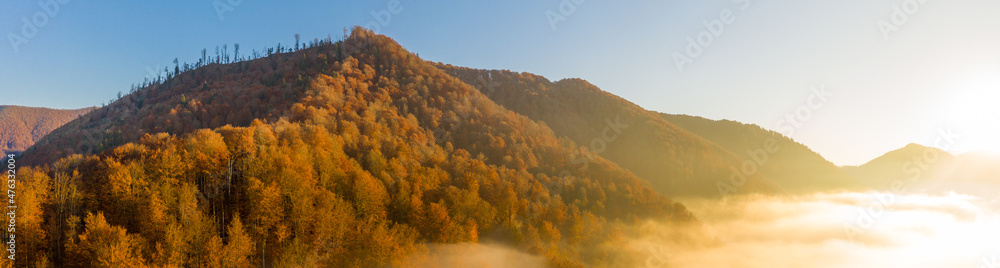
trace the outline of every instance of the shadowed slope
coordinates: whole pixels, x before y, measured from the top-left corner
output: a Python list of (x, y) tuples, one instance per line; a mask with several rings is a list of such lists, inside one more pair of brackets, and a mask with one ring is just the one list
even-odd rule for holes
[(699, 196), (714, 197), (735, 192), (774, 193), (782, 190), (760, 173), (733, 171), (741, 165), (740, 159), (722, 147), (689, 132), (664, 119), (654, 112), (646, 110), (628, 101), (604, 91), (581, 79), (567, 79), (553, 83), (542, 77), (533, 74), (491, 70), (480, 70), (441, 64), (437, 66), (470, 84), (475, 85), (494, 101), (518, 113), (523, 114), (552, 128), (557, 135), (566, 137), (581, 145), (576, 168), (585, 169), (588, 157), (601, 156), (631, 171), (651, 184), (657, 191), (672, 196)]

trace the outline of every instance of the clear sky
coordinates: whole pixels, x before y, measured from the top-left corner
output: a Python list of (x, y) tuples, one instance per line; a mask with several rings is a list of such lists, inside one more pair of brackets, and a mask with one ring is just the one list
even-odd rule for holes
[[(301, 34), (304, 40), (342, 35), (344, 27), (372, 25), (426, 59), (471, 67), (533, 72), (554, 80), (577, 76), (651, 110), (752, 123), (783, 132), (840, 165), (858, 164), (912, 142), (943, 147), (952, 151), (985, 150), (1000, 152), (1000, 18), (1000, 0), (834, 0), (812, 1), (782, 0), (630, 1), (584, 0), (438, 1), (402, 0), (390, 8), (391, 1), (262, 1), (258, 0), (132, 1), (45, 0), (19, 0), (0, 3), (0, 28), (6, 37), (0, 45), (0, 104), (72, 108), (100, 105), (157, 70), (173, 65), (173, 58), (194, 63), (203, 49), (239, 42), (243, 52), (293, 42), (293, 34)], [(824, 98), (812, 97), (811, 88), (825, 88)], [(691, 60), (678, 69), (678, 55)]]

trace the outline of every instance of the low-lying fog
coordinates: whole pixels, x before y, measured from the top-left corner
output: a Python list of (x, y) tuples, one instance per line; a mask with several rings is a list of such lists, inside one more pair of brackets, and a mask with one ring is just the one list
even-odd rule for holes
[(1000, 204), (995, 196), (987, 198), (952, 193), (939, 195), (898, 195), (876, 192), (859, 193), (831, 193), (792, 197), (775, 197), (753, 196), (733, 197), (722, 200), (680, 200), (692, 210), (704, 224), (705, 231), (690, 243), (661, 240), (675, 230), (651, 222), (642, 227), (651, 236), (634, 240), (637, 246), (644, 246), (657, 253), (646, 258), (646, 266), (653, 267), (940, 267), (1000, 267), (1000, 219)]
[[(882, 192), (828, 193), (779, 197), (755, 195), (730, 197), (723, 199), (698, 199), (680, 200), (702, 221), (699, 226), (683, 227), (648, 221), (629, 232), (631, 239), (609, 251), (615, 256), (612, 264), (597, 264), (593, 267), (738, 267), (745, 268), (816, 267), (937, 267), (1000, 268), (1000, 198), (955, 194), (926, 195), (922, 194), (894, 195)], [(546, 267), (544, 259), (506, 246), (487, 244), (430, 245), (425, 267)]]

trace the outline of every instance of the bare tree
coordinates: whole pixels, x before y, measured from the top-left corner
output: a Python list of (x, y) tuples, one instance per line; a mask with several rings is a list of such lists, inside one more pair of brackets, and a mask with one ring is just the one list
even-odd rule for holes
[(197, 63), (198, 67), (199, 67), (203, 65), (207, 62), (207, 49), (203, 49), (201, 54), (202, 54), (201, 58), (198, 64)]
[(297, 50), (299, 49), (300, 39), (300, 34), (296, 33), (294, 36), (295, 40), (295, 50)]

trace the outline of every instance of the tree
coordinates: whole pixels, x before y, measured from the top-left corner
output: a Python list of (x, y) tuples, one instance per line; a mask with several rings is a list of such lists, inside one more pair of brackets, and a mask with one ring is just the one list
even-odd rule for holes
[(234, 61), (239, 61), (239, 51), (240, 45), (238, 43), (234, 43)]
[(227, 230), (227, 242), (222, 251), (222, 267), (251, 267), (250, 257), (254, 246), (251, 239), (244, 230), (243, 225), (238, 216), (234, 216)]
[(295, 50), (298, 50), (299, 48), (300, 38), (300, 34), (296, 33), (294, 36), (295, 40)]
[(373, 148), (365, 157), (365, 164), (368, 171), (372, 174), (376, 176), (381, 176), (382, 172), (386, 171), (387, 165), (386, 160), (381, 151)]
[(44, 248), (45, 243), (49, 237), (47, 233), (43, 228), (43, 207), (49, 202), (44, 202), (50, 198), (50, 178), (44, 173), (31, 168), (22, 168), (18, 174), (22, 181), (16, 187), (21, 190), (16, 195), (18, 207), (16, 211), (18, 215), (17, 222), (16, 236), (28, 238), (19, 240), (17, 251), (25, 254), (19, 254), (17, 260), (22, 263), (36, 263), (45, 259)]
[(267, 242), (270, 232), (280, 220), (284, 217), (281, 191), (276, 183), (272, 182), (268, 185), (255, 178), (250, 178), (247, 193), (250, 200), (254, 200), (249, 207), (248, 221), (252, 224), (250, 228), (256, 237), (257, 242), (261, 240), (262, 262), (265, 262), (267, 255)]
[(142, 235), (148, 239), (161, 240), (165, 237), (166, 228), (170, 222), (170, 216), (167, 212), (168, 208), (166, 203), (162, 201), (158, 193), (153, 192), (147, 199), (143, 200), (144, 204), (141, 209), (141, 213), (137, 216), (141, 219), (138, 224), (141, 228)]
[(85, 255), (83, 259), (88, 262), (84, 266), (99, 267), (146, 267), (145, 260), (141, 257), (140, 247), (137, 243), (136, 239), (133, 235), (129, 235), (124, 228), (117, 226), (109, 225), (106, 221), (103, 213), (94, 214), (88, 213), (85, 219), (86, 227), (86, 231), (79, 236), (80, 247)]
[(372, 217), (379, 218), (383, 218), (387, 215), (385, 208), (389, 201), (389, 197), (383, 184), (367, 172), (355, 170), (353, 176), (355, 179), (353, 195), (354, 195), (355, 207), (361, 217), (364, 218)]
[(187, 249), (189, 248), (185, 232), (181, 225), (171, 221), (165, 228), (165, 234), (163, 239), (156, 243), (155, 249), (156, 247), (155, 261), (159, 266), (168, 267), (180, 267), (184, 266), (186, 261), (190, 260)]
[(448, 214), (447, 209), (444, 204), (434, 203), (430, 203), (427, 210), (427, 214), (425, 217), (425, 222), (420, 225), (424, 227), (423, 234), (428, 235), (431, 241), (447, 243), (452, 241), (454, 237), (453, 237), (451, 232), (453, 228), (451, 218)]
[(201, 57), (197, 65), (199, 66), (197, 67), (203, 66), (208, 61), (207, 54), (207, 49), (202, 49), (201, 53)]
[[(295, 51), (279, 45), (279, 55), (243, 64), (197, 69), (167, 83), (155, 80), (133, 94), (148, 102), (144, 105), (115, 105), (69, 125), (54, 141), (36, 143), (36, 147), (69, 148), (81, 140), (94, 146), (86, 151), (97, 155), (69, 156), (51, 149), (29, 158), (46, 158), (36, 173), (24, 168), (18, 231), (32, 238), (23, 243), (24, 252), (52, 261), (50, 266), (148, 265), (158, 267), (292, 266), (305, 267), (410, 267), (408, 261), (426, 254), (423, 243), (477, 242), (480, 238), (508, 240), (558, 265), (578, 264), (581, 259), (591, 266), (602, 267), (616, 258), (607, 250), (621, 248), (628, 225), (646, 219), (691, 219), (684, 208), (654, 193), (636, 176), (595, 154), (587, 167), (580, 171), (571, 155), (578, 146), (541, 122), (552, 118), (518, 115), (533, 112), (517, 105), (537, 107), (537, 96), (560, 88), (539, 77), (499, 71), (457, 71), (421, 60), (384, 37), (361, 29), (347, 40), (333, 44), (303, 44), (296, 34)], [(507, 110), (482, 95), (468, 79), (505, 80), (511, 92), (527, 93), (500, 97), (523, 100)], [(220, 46), (212, 59), (203, 48), (200, 64), (231, 62), (227, 46)], [(297, 75), (306, 87), (289, 87)], [(235, 61), (240, 61), (239, 44), (233, 44)], [(138, 124), (119, 124), (121, 118), (137, 120)], [(175, 57), (174, 75), (180, 75)], [(577, 104), (593, 104), (584, 98)]]

